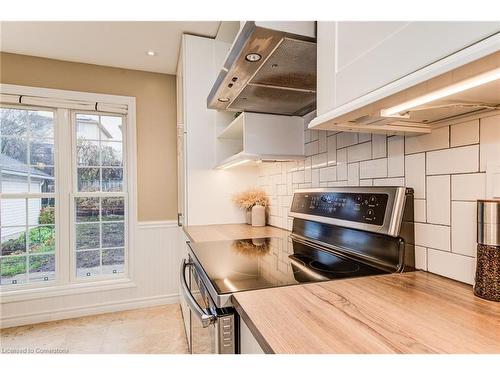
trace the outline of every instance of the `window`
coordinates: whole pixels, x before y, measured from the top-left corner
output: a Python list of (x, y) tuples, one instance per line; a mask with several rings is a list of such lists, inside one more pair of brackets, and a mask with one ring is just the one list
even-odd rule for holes
[[(15, 296), (11, 293), (36, 291), (42, 286), (50, 293), (71, 286), (94, 288), (101, 280), (108, 289), (115, 283), (130, 284), (130, 255), (134, 224), (128, 218), (134, 216), (135, 206), (129, 203), (134, 160), (127, 150), (134, 149), (130, 120), (134, 121), (133, 112), (135, 103), (133, 98), (119, 97), (86, 93), (60, 92), (56, 90), (29, 88), (0, 84), (2, 89), (0, 111), (0, 287), (3, 296)], [(28, 93), (16, 93), (17, 89)]]
[(46, 110), (7, 108), (0, 108), (0, 189), (1, 194), (0, 207), (0, 285), (22, 284), (53, 280), (55, 276), (55, 253), (56, 249), (55, 222), (55, 184), (54, 168), (55, 164), (54, 153), (54, 113)]
[(74, 137), (76, 146), (76, 156), (74, 168), (76, 180), (74, 184), (76, 188), (74, 202), (74, 217), (76, 277), (81, 278), (103, 275), (119, 274), (124, 272), (126, 249), (125, 220), (125, 206), (123, 148), (123, 116), (98, 115), (81, 113), (76, 113)]

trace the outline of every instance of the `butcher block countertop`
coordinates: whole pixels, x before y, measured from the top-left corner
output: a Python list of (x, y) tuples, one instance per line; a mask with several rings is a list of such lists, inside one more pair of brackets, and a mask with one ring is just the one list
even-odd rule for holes
[(230, 240), (252, 238), (257, 238), (278, 236), (278, 237), (286, 235), (290, 233), (289, 231), (275, 227), (270, 226), (258, 227), (252, 227), (251, 225), (243, 224), (222, 224), (218, 225), (211, 225), (189, 226), (183, 227), (184, 231), (191, 241), (195, 242), (208, 241)]
[[(263, 349), (267, 353), (500, 353), (500, 303), (487, 301), (474, 296), (471, 286), (426, 272), (419, 271), (400, 274), (382, 275), (299, 285), (236, 293), (232, 297), (237, 310)], [(288, 231), (274, 227), (254, 227), (244, 224), (229, 224), (223, 225), (189, 226), (183, 228), (191, 241), (213, 241), (288, 235)]]
[(473, 295), (471, 286), (425, 272), (418, 271), (408, 273), (356, 278), (238, 293), (232, 295), (237, 310), (265, 352), (286, 354), (295, 353), (500, 353), (500, 303), (483, 300)]

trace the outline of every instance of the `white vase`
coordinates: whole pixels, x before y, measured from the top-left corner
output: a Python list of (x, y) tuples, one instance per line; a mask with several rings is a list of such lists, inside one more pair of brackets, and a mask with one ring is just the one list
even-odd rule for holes
[(266, 225), (265, 208), (264, 206), (260, 205), (256, 205), (252, 207), (252, 226), (257, 227), (261, 227)]
[(252, 224), (252, 211), (251, 209), (247, 209), (246, 214), (246, 223), (250, 225)]
[(253, 238), (252, 240), (252, 244), (256, 246), (262, 247), (266, 243), (266, 239), (264, 238)]

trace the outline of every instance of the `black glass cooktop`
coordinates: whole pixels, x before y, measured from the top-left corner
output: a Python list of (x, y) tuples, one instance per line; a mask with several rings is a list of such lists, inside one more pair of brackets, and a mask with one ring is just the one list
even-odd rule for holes
[(218, 293), (222, 294), (281, 286), (351, 277), (374, 275), (387, 272), (381, 270), (333, 253), (313, 247), (285, 236), (254, 239), (245, 239), (230, 241), (198, 242), (190, 243), (196, 262), (202, 267)]

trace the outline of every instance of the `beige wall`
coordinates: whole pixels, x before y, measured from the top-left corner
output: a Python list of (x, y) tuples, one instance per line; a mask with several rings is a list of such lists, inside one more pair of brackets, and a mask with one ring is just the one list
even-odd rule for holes
[(170, 220), (176, 218), (177, 208), (176, 151), (176, 107), (175, 76), (94, 65), (68, 62), (57, 60), (5, 53), (0, 53), (0, 82), (21, 85), (120, 95), (136, 97), (137, 113), (137, 150), (138, 220), (145, 221)]

